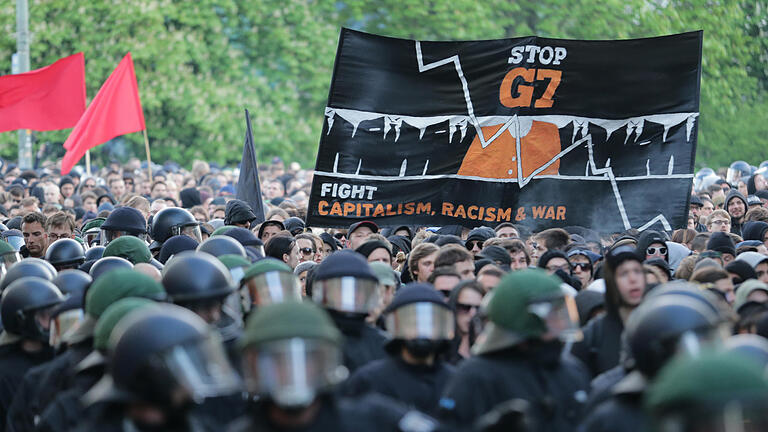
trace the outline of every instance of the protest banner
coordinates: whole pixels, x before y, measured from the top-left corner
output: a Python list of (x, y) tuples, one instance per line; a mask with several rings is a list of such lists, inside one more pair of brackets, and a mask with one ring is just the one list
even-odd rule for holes
[(427, 42), (390, 38), (342, 29), (309, 202), (308, 224), (314, 226), (345, 226), (364, 218), (385, 226), (405, 224), (479, 226), (511, 221), (536, 229), (580, 225), (606, 232), (685, 226), (691, 189), (699, 112), (702, 32), (696, 32), (646, 39), (611, 41), (583, 41), (525, 37), (499, 40), (456, 42)]

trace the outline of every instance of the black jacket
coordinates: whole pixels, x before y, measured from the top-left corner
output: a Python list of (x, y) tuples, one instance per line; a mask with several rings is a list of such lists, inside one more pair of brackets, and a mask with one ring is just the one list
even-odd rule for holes
[[(277, 432), (281, 431), (302, 432), (400, 432), (435, 431), (439, 430), (439, 423), (425, 415), (408, 410), (385, 397), (373, 393), (359, 398), (346, 398), (335, 396), (328, 396), (321, 399), (320, 411), (310, 425), (304, 427), (287, 429), (278, 426), (269, 421), (265, 403), (257, 403), (249, 409), (249, 414), (236, 420), (226, 429), (230, 432)], [(402, 420), (407, 415), (418, 416), (420, 421), (416, 423), (423, 428), (415, 429), (409, 426), (409, 422)]]
[(572, 431), (581, 419), (583, 406), (589, 389), (589, 374), (582, 364), (568, 353), (563, 353), (558, 363), (550, 367), (545, 366), (532, 355), (514, 348), (472, 357), (462, 363), (448, 386), (440, 405), (444, 419), (465, 431), (481, 416), (490, 411), (500, 403), (514, 399), (522, 399), (530, 403), (530, 414), (537, 431)]
[(387, 338), (383, 332), (365, 323), (364, 319), (355, 318), (331, 311), (331, 316), (344, 337), (343, 356), (344, 364), (351, 373), (363, 366), (375, 360), (385, 358), (387, 355), (384, 349), (384, 344), (387, 342)]
[(21, 347), (21, 341), (0, 346), (0, 419), (2, 419), (0, 426), (0, 430), (5, 430), (7, 415), (18, 389), (22, 382), (24, 376), (28, 370), (49, 360), (52, 358), (52, 351), (48, 349), (33, 354), (23, 351)]
[(619, 364), (621, 348), (621, 337), (623, 330), (623, 324), (617, 313), (606, 313), (590, 321), (583, 329), (583, 340), (573, 345), (571, 352), (586, 365), (593, 377), (615, 367)]
[(7, 430), (15, 432), (35, 431), (35, 418), (39, 418), (49, 403), (55, 399), (57, 395), (71, 386), (74, 374), (73, 367), (92, 351), (92, 339), (90, 338), (84, 342), (73, 346), (52, 360), (29, 370), (24, 377), (8, 413)]
[(597, 406), (581, 425), (579, 432), (610, 432), (614, 431), (631, 432), (644, 432), (649, 430), (648, 418), (643, 409), (643, 396), (647, 382), (639, 372), (633, 372), (613, 387), (610, 398)]
[(345, 382), (343, 388), (346, 395), (357, 396), (370, 392), (375, 392), (389, 397), (411, 407), (428, 414), (436, 414), (438, 402), (447, 384), (456, 371), (454, 367), (438, 359), (433, 366), (412, 365), (405, 362), (399, 357), (391, 355), (386, 358), (374, 361), (360, 368)]

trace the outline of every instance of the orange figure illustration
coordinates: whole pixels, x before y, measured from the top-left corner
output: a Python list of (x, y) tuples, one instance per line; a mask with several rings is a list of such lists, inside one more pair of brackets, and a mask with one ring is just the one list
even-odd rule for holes
[[(502, 179), (518, 177), (517, 169), (518, 165), (516, 145), (519, 137), (522, 177), (529, 177), (535, 170), (549, 162), (561, 151), (560, 139), (557, 126), (550, 123), (530, 120), (523, 118), (516, 118), (504, 132), (483, 149), (479, 135), (475, 137), (464, 157), (458, 175)], [(559, 171), (560, 160), (558, 159), (536, 175), (557, 175)], [(481, 127), (486, 142), (504, 125)]]

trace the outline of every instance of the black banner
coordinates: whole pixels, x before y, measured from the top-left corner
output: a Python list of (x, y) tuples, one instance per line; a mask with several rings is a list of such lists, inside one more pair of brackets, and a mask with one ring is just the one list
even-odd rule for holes
[(389, 38), (342, 29), (309, 204), (308, 224), (314, 226), (344, 226), (368, 218), (383, 226), (400, 224), (490, 226), (506, 221), (523, 224), (535, 229), (579, 225), (607, 233), (633, 228), (671, 229), (686, 226), (697, 135), (702, 32), (645, 39), (614, 41), (578, 41), (532, 37), (470, 42), (424, 42)]

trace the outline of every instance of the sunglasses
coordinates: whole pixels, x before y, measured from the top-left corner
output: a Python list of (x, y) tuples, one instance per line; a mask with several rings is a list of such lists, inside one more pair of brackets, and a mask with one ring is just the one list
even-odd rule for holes
[(456, 307), (459, 312), (463, 312), (465, 313), (469, 312), (473, 310), (477, 311), (479, 307), (480, 306), (474, 305), (460, 303), (456, 303)]
[(478, 248), (482, 249), (483, 247), (484, 242), (482, 241), (467, 241), (465, 244), (467, 250), (473, 250), (475, 245), (476, 244)]
[(654, 255), (658, 253), (662, 255), (666, 255), (667, 251), (667, 247), (648, 247), (646, 250), (646, 254), (649, 255)]
[(583, 271), (590, 270), (592, 269), (592, 265), (590, 263), (576, 262), (578, 263), (573, 263), (572, 266), (573, 269), (578, 268), (582, 270)]
[(315, 250), (311, 248), (307, 247), (303, 248), (300, 248), (300, 252), (304, 255), (307, 256), (315, 254)]

